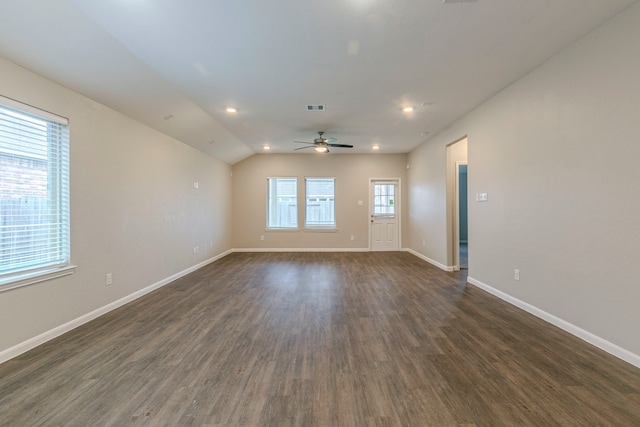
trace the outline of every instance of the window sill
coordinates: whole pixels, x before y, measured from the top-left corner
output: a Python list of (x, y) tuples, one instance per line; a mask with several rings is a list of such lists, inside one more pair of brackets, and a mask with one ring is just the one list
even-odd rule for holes
[(300, 229), (296, 227), (297, 228), (266, 228), (265, 231), (268, 232), (299, 232), (300, 230)]
[(42, 282), (69, 275), (75, 273), (76, 265), (72, 265), (59, 268), (55, 268), (16, 276), (9, 279), (0, 280), (0, 292), (1, 292)]
[(337, 233), (339, 229), (332, 227), (305, 227), (303, 232), (310, 232), (329, 233)]

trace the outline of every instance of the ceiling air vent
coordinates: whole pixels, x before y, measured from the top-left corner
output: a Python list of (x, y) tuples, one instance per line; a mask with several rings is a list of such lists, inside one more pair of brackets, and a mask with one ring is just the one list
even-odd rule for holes
[(307, 111), (324, 111), (325, 109), (325, 105), (321, 104), (310, 104), (306, 106)]

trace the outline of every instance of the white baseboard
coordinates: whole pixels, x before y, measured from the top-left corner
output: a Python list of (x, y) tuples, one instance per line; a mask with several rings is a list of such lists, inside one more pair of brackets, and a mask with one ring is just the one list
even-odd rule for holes
[[(267, 248), (236, 248), (225, 252), (186, 269), (122, 298), (41, 334), (10, 348), (0, 352), (0, 364), (24, 353), (42, 344), (143, 296), (172, 282), (233, 252), (369, 252), (368, 248)], [(538, 308), (494, 288), (469, 276), (467, 282), (550, 323), (583, 340), (633, 365), (640, 368), (640, 356), (627, 350)], [(453, 267), (444, 265), (421, 254), (411, 249), (403, 249), (406, 251), (445, 271), (453, 271)]]
[(219, 259), (233, 252), (229, 250), (175, 274), (144, 288), (113, 302), (68, 322), (12, 347), (0, 352), (0, 363), (7, 361), (20, 355), (48, 341), (74, 329), (111, 311), (137, 299), (182, 277)]
[(471, 284), (539, 318), (546, 321), (575, 336), (635, 366), (640, 368), (640, 356), (616, 345), (596, 335), (553, 315), (530, 304), (520, 300), (469, 276), (466, 281)]
[(408, 248), (404, 249), (404, 250), (421, 259), (443, 270), (449, 272), (453, 272), (455, 267), (451, 266), (447, 266), (427, 257), (412, 249)]
[(369, 252), (369, 248), (234, 248), (231, 252)]

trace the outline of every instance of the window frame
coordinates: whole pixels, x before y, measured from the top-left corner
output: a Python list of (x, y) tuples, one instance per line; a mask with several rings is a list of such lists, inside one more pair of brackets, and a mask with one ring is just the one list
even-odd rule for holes
[[(69, 156), (69, 147), (70, 143), (68, 119), (10, 98), (0, 96), (0, 106), (5, 112), (3, 116), (8, 117), (14, 114), (26, 117), (24, 119), (16, 118), (15, 122), (6, 122), (8, 131), (21, 127), (20, 121), (30, 117), (45, 123), (47, 127), (46, 136), (47, 140), (46, 147), (47, 153), (44, 159), (46, 163), (46, 196), (50, 219), (45, 223), (48, 230), (56, 235), (56, 248), (53, 252), (48, 251), (32, 262), (22, 266), (10, 264), (0, 272), (0, 292), (49, 280), (74, 273), (76, 267), (71, 264), (70, 207), (70, 190), (69, 177), (70, 173)], [(19, 145), (18, 136), (16, 140), (6, 139), (6, 147), (3, 151), (7, 161), (15, 161), (21, 158), (32, 161), (41, 155), (28, 155), (25, 147)], [(7, 188), (8, 194), (20, 198), (25, 197), (25, 190), (18, 190), (14, 188)], [(55, 255), (50, 261), (45, 258)], [(6, 234), (13, 240), (12, 234)], [(29, 248), (35, 248), (31, 242)], [(51, 203), (56, 207), (51, 209)]]
[[(266, 196), (266, 226), (265, 230), (270, 231), (299, 231), (299, 206), (298, 199), (299, 201), (298, 192), (299, 192), (298, 185), (298, 177), (290, 177), (279, 176), (275, 177), (267, 177), (266, 180), (267, 189)], [(277, 226), (275, 227), (270, 225), (271, 213), (271, 180), (291, 180), (295, 181), (295, 194), (293, 195), (295, 198), (295, 215), (293, 215), (295, 219), (295, 226)]]
[[(336, 204), (336, 177), (305, 177), (304, 213), (304, 229), (308, 231), (316, 231), (333, 232), (337, 231)], [(322, 224), (308, 224), (309, 204), (309, 182), (314, 180), (331, 180), (333, 189), (332, 200), (332, 211), (333, 223), (324, 225)]]
[[(383, 181), (381, 180), (372, 182), (374, 189), (372, 194), (373, 200), (373, 210), (371, 213), (374, 218), (396, 218), (398, 210), (396, 202), (397, 198), (398, 184), (394, 181)], [(392, 186), (394, 187), (394, 191), (393, 195), (385, 194), (375, 194), (375, 188), (377, 185)], [(387, 208), (391, 205), (393, 212), (389, 213), (377, 213), (376, 210), (378, 208)], [(375, 203), (379, 200), (385, 200), (388, 202), (392, 200), (391, 204), (387, 204)]]

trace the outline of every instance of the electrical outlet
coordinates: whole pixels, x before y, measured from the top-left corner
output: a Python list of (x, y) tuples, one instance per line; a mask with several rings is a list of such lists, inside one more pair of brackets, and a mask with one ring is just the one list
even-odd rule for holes
[(196, 246), (194, 247), (193, 248), (193, 254), (198, 254), (199, 252), (199, 248), (200, 247)]
[(515, 280), (519, 281), (520, 279), (520, 273), (519, 269), (514, 269), (514, 280)]
[(260, 235), (260, 239), (262, 242), (265, 238), (264, 235)]
[(112, 284), (112, 273), (109, 273), (105, 274), (105, 285), (108, 286)]
[(351, 235), (350, 238), (351, 241), (354, 241), (355, 240), (355, 236), (353, 235)]
[(422, 246), (425, 247), (426, 247), (426, 242), (424, 239), (422, 242)]

